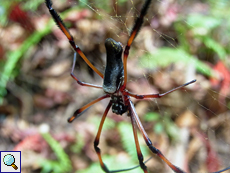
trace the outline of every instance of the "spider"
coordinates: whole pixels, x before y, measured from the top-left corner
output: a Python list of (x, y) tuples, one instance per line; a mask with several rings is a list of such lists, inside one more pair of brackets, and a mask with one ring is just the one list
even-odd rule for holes
[[(122, 62), (122, 57), (123, 49), (121, 43), (116, 41), (111, 38), (105, 39), (105, 45), (107, 57), (106, 58), (106, 66), (105, 70), (104, 75), (89, 61), (79, 47), (75, 43), (73, 37), (56, 11), (52, 8), (52, 4), (51, 0), (45, 0), (48, 9), (54, 20), (58, 26), (68, 39), (70, 44), (75, 51), (73, 61), (73, 65), (70, 73), (74, 80), (76, 80), (79, 85), (101, 89), (105, 92), (105, 94), (82, 107), (74, 112), (73, 116), (68, 119), (68, 122), (72, 122), (75, 118), (79, 117), (82, 113), (91, 106), (100, 101), (106, 98), (111, 98), (106, 108), (102, 117), (96, 137), (94, 141), (94, 148), (97, 154), (100, 164), (100, 165), (104, 172), (108, 173), (126, 171), (133, 169), (140, 166), (144, 173), (148, 173), (144, 160), (140, 147), (137, 135), (136, 126), (137, 126), (143, 136), (144, 139), (151, 152), (155, 154), (161, 158), (174, 172), (179, 173), (185, 173), (182, 169), (174, 165), (162, 154), (160, 150), (154, 147), (143, 126), (135, 110), (134, 104), (132, 102), (130, 98), (131, 97), (138, 99), (159, 98), (184, 87), (197, 81), (195, 80), (191, 81), (173, 89), (162, 94), (155, 94), (139, 95), (132, 93), (126, 89), (127, 79), (127, 60), (129, 53), (130, 48), (133, 41), (137, 35), (142, 25), (144, 18), (151, 3), (151, 0), (146, 0), (142, 8), (139, 16), (136, 20), (124, 50), (123, 60)], [(129, 117), (130, 117), (132, 126), (135, 143), (137, 152), (137, 156), (139, 161), (139, 165), (135, 167), (121, 170), (109, 170), (105, 163), (103, 162), (100, 149), (98, 146), (101, 133), (104, 122), (110, 109), (112, 107), (112, 112), (116, 114), (121, 115), (126, 112)], [(103, 85), (101, 86), (83, 82), (78, 79), (74, 74), (74, 70), (76, 62), (76, 55), (77, 53), (81, 56), (91, 69), (95, 71), (103, 80)], [(219, 173), (224, 171), (230, 168), (230, 167), (225, 169), (216, 173)]]

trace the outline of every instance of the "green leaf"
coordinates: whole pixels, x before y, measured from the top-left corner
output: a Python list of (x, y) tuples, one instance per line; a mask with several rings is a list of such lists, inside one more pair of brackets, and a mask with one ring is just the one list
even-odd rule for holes
[(3, 97), (6, 93), (6, 85), (8, 81), (12, 76), (13, 71), (15, 68), (19, 60), (28, 50), (31, 46), (37, 44), (41, 39), (43, 37), (51, 31), (51, 20), (47, 25), (47, 27), (40, 31), (37, 31), (35, 32), (23, 42), (23, 43), (17, 50), (10, 52), (8, 52), (6, 56), (8, 57), (3, 69), (1, 72), (0, 81), (0, 104), (2, 104), (2, 99)]
[(183, 50), (178, 48), (179, 49), (171, 48), (160, 48), (162, 49), (158, 49), (156, 52), (152, 53), (148, 53), (144, 55), (140, 58), (140, 63), (144, 68), (155, 69), (159, 67), (166, 67), (171, 64), (174, 63), (183, 63), (187, 65), (189, 65), (193, 64), (197, 70), (199, 72), (204, 74), (208, 76), (213, 76), (214, 72), (211, 67), (210, 67), (195, 57), (189, 54)]
[[(116, 155), (112, 156), (104, 155), (102, 157), (103, 161), (106, 165), (110, 171), (123, 169), (130, 168), (134, 166), (138, 165), (138, 162), (135, 162), (130, 159), (128, 159), (125, 157), (123, 157), (117, 158)], [(92, 164), (88, 168), (80, 170), (77, 170), (76, 173), (104, 173), (104, 172), (100, 166), (99, 162), (96, 162)], [(138, 173), (142, 172), (141, 168), (139, 167), (134, 169), (129, 173)]]
[(119, 133), (120, 131), (122, 145), (123, 147), (130, 156), (132, 156), (132, 159), (135, 160), (136, 158), (136, 151), (134, 139), (131, 123), (120, 122), (118, 125), (118, 127)]
[(56, 161), (50, 161), (45, 159), (41, 161), (40, 162), (40, 163), (42, 167), (42, 172), (46, 173), (47, 172), (53, 171), (54, 173), (61, 172), (71, 172), (72, 168), (71, 162), (68, 156), (62, 148), (60, 144), (48, 133), (42, 133), (42, 135), (43, 137), (52, 149), (57, 157), (58, 160)]
[(164, 127), (165, 130), (169, 137), (170, 137), (175, 140), (176, 138), (177, 140), (178, 134), (178, 130), (179, 130), (177, 126), (175, 124), (170, 118), (169, 116), (165, 116)]
[(227, 55), (225, 50), (222, 45), (210, 37), (206, 36), (204, 37), (201, 38), (201, 39), (204, 44), (209, 48), (211, 49), (218, 54), (219, 58), (223, 60), (226, 59)]
[(149, 113), (145, 114), (144, 119), (146, 121), (156, 121), (160, 119), (160, 114), (153, 112), (147, 112)]
[(84, 147), (85, 143), (84, 142), (84, 138), (82, 134), (78, 133), (76, 135), (76, 140), (75, 144), (70, 147), (72, 148), (70, 148), (72, 152), (76, 153), (80, 153), (81, 152), (83, 147)]
[(207, 16), (200, 14), (192, 14), (190, 15), (189, 15), (186, 21), (188, 25), (192, 29), (196, 36), (197, 35), (204, 35), (206, 34), (215, 28), (221, 25), (221, 20), (217, 18), (215, 18), (211, 16)]
[(157, 134), (161, 134), (164, 130), (163, 124), (160, 122), (159, 122), (155, 124), (153, 128), (154, 132)]
[[(120, 122), (118, 126), (118, 128), (121, 138), (122, 145), (125, 150), (131, 157), (132, 161), (135, 161), (133, 162), (137, 163), (137, 155), (136, 146), (135, 144), (133, 132), (131, 123), (121, 122)], [(145, 142), (142, 143), (141, 140), (143, 140), (143, 139), (142, 135), (138, 133), (138, 137), (141, 149), (143, 156), (144, 156), (148, 155), (148, 151), (149, 151), (148, 147), (147, 147)], [(137, 132), (139, 132), (138, 128), (136, 126)]]

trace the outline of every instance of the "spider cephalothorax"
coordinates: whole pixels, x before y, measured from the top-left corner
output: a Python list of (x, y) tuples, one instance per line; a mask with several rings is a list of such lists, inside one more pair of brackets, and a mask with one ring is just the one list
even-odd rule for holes
[(116, 95), (112, 95), (111, 98), (112, 108), (112, 112), (116, 114), (121, 115), (127, 111), (128, 107), (129, 106), (125, 106), (123, 99), (121, 95), (117, 95), (116, 97)]

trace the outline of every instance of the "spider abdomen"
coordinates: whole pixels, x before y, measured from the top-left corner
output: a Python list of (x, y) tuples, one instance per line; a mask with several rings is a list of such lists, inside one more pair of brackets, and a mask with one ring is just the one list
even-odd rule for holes
[(106, 54), (106, 65), (103, 84), (103, 89), (105, 93), (113, 94), (114, 93), (117, 91), (123, 82), (124, 71), (122, 59), (122, 55), (123, 49), (120, 42), (117, 42), (111, 38), (107, 38), (105, 42)]
[(125, 105), (123, 101), (122, 96), (111, 95), (113, 96), (111, 96), (112, 108), (112, 112), (118, 115), (121, 115), (127, 111), (128, 107), (126, 106)]

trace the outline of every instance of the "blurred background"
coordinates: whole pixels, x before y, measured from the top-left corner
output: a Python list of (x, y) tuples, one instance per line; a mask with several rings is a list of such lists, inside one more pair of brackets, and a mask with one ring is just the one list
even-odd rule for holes
[[(196, 78), (197, 82), (161, 98), (140, 100), (132, 99), (145, 129), (153, 143), (171, 162), (187, 172), (196, 173), (213, 172), (230, 166), (230, 114), (229, 110), (230, 78), (230, 61), (229, 57), (230, 37), (230, 0), (158, 0), (151, 3), (142, 28), (131, 46), (128, 62), (128, 90), (138, 94), (162, 93)], [(43, 0), (12, 0), (1, 2), (0, 9), (0, 137), (0, 151), (22, 151), (22, 172), (87, 173), (95, 172), (102, 173), (97, 156), (93, 147), (93, 142), (102, 116), (109, 99), (104, 100), (95, 104), (80, 117), (70, 124), (66, 121), (74, 111), (102, 95), (102, 90), (80, 86), (70, 76), (70, 72), (74, 53), (67, 39), (53, 21)], [(125, 46), (135, 19), (139, 14), (144, 0), (53, 0), (53, 7), (60, 15), (73, 36), (77, 44), (93, 64), (103, 73), (105, 68), (105, 53), (104, 42), (106, 38), (112, 38), (120, 42)], [(110, 111), (104, 125), (99, 146), (101, 148), (103, 160), (111, 170), (128, 168), (138, 164), (130, 118), (125, 115), (115, 115)], [(151, 153), (140, 134), (138, 134), (142, 151), (146, 160), (153, 156), (146, 164), (150, 173), (172, 172), (159, 158)], [(77, 56), (77, 64), (74, 72), (81, 81), (98, 85), (102, 85), (102, 80), (95, 72), (91, 70), (81, 58)], [(129, 173), (141, 173), (142, 169), (138, 168)]]

